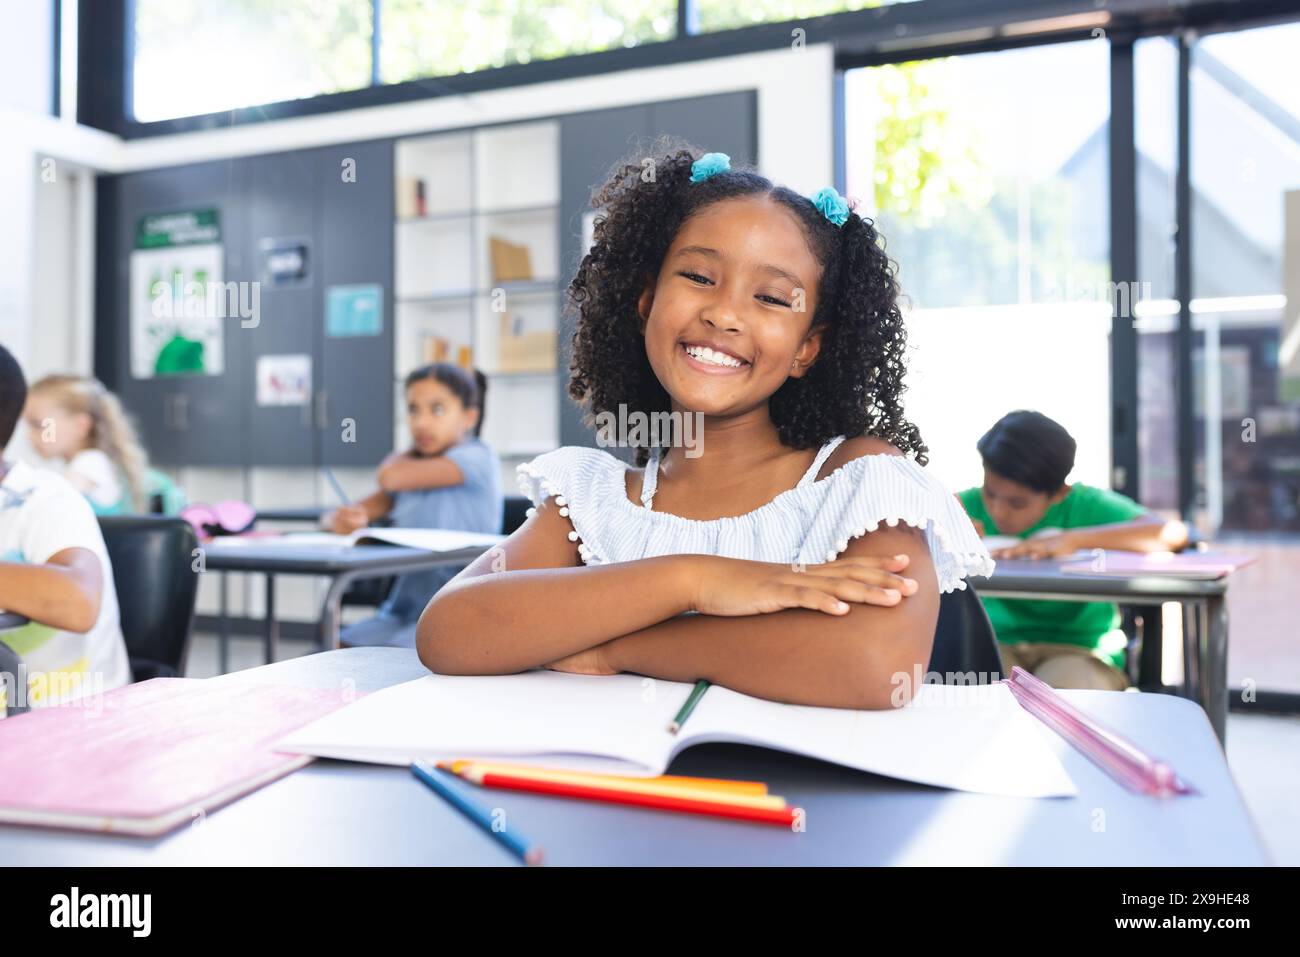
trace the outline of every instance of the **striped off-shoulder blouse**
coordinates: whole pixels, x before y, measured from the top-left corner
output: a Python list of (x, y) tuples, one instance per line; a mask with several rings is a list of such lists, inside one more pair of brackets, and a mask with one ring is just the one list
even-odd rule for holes
[(770, 562), (814, 564), (830, 561), (847, 548), (849, 541), (876, 529), (882, 523), (892, 526), (902, 523), (923, 530), (942, 592), (965, 588), (965, 577), (991, 575), (994, 563), (958, 500), (910, 457), (876, 453), (853, 459), (818, 481), (816, 475), (844, 436), (827, 441), (799, 483), (755, 510), (742, 515), (709, 520), (690, 519), (652, 509), (660, 456), (653, 448), (647, 466), (639, 505), (628, 497), (625, 474), (631, 466), (602, 449), (563, 446), (517, 467), (520, 489), (536, 506), (552, 496), (574, 528), (570, 534), (585, 564), (605, 564), (673, 554), (706, 554)]

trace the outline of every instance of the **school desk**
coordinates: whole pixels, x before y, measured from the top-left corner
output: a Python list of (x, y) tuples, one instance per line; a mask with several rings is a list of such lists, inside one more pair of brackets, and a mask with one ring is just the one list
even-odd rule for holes
[[(1162, 801), (1130, 794), (1049, 731), (1049, 739), (1079, 789), (1077, 797), (1034, 800), (964, 793), (907, 783), (783, 753), (737, 745), (701, 745), (680, 754), (668, 773), (760, 780), (807, 812), (805, 832), (534, 794), (477, 791), (544, 848), (547, 862), (556, 865), (1155, 865), (1192, 866), (1265, 865), (1269, 862), (1204, 713), (1194, 702), (1176, 696), (1133, 692), (1064, 691), (1072, 702), (1169, 762), (1201, 791), (1200, 795)], [(428, 790), (407, 768), (319, 760), (167, 836), (142, 838), (0, 826), (0, 859), (13, 864), (72, 865), (516, 865), (513, 856)], [(207, 680), (215, 682), (272, 682), (331, 688), (351, 680), (358, 692), (376, 690), (426, 673), (411, 649), (357, 648), (320, 653)]]
[[(1104, 601), (1124, 605), (1157, 606), (1163, 602), (1178, 602), (1182, 607), (1182, 640), (1184, 681), (1179, 693), (1203, 706), (1220, 744), (1225, 741), (1228, 703), (1227, 676), (1228, 633), (1227, 597), (1228, 577), (1212, 580), (1197, 580), (1158, 575), (1113, 576), (1062, 572), (1061, 567), (1067, 560), (1045, 559), (999, 559), (991, 577), (972, 577), (972, 582), (979, 595), (987, 597), (1072, 601)], [(1144, 665), (1159, 674), (1161, 650), (1158, 642), (1144, 650)]]
[(290, 523), (297, 522), (303, 522), (318, 525), (322, 516), (328, 509), (322, 506), (307, 506), (303, 507), (293, 507), (262, 509), (258, 509), (256, 515), (256, 522), (270, 521)]
[(474, 547), (448, 552), (437, 552), (392, 545), (357, 545), (347, 546), (313, 545), (293, 546), (261, 543), (251, 538), (247, 544), (227, 542), (204, 549), (206, 570), (221, 572), (219, 608), (219, 665), (222, 672), (228, 670), (229, 627), (228, 604), (228, 572), (243, 572), (265, 575), (265, 652), (268, 663), (276, 659), (278, 644), (278, 626), (275, 613), (275, 578), (280, 575), (304, 575), (331, 578), (324, 604), (320, 626), (320, 646), (325, 649), (338, 648), (342, 596), (354, 581), (422, 570), (438, 566), (467, 564), (481, 554), (486, 548)]

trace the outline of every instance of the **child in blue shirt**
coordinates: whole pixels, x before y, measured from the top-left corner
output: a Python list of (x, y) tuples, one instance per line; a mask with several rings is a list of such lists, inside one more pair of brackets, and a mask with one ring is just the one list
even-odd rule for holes
[[(360, 501), (326, 514), (322, 524), (336, 533), (347, 534), (387, 515), (397, 527), (440, 528), (497, 534), (502, 530), (504, 505), (498, 456), (480, 438), (487, 379), (451, 363), (436, 363), (416, 369), (406, 379), (406, 397), (412, 448), (389, 455), (378, 469), (378, 490)], [(431, 597), (460, 570), (455, 567), (439, 567), (400, 576), (376, 617), (345, 628), (339, 636), (342, 646), (379, 645), (414, 647), (416, 623)]]

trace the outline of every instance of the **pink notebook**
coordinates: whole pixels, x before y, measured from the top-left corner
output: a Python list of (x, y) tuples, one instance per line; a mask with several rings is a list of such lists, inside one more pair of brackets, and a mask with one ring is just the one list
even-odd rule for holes
[(271, 750), (275, 740), (345, 705), (357, 695), (338, 689), (309, 689), (278, 685), (215, 684), (199, 679), (161, 678), (117, 688), (101, 695), (0, 720), (0, 822), (144, 835), (162, 834), (308, 763), (312, 759)]
[(1193, 552), (1173, 553), (1162, 552), (1146, 553), (1106, 550), (1096, 557), (1064, 563), (1059, 567), (1062, 573), (1114, 576), (1156, 575), (1199, 580), (1212, 580), (1224, 577), (1255, 561), (1255, 556), (1249, 555)]

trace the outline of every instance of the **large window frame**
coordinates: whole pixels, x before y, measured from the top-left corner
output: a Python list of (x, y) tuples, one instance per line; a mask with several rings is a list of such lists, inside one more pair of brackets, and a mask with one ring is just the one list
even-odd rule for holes
[(678, 0), (675, 37), (634, 47), (576, 55), (449, 76), (390, 84), (380, 83), (381, 0), (371, 0), (373, 24), (370, 85), (360, 89), (219, 112), (141, 123), (131, 113), (134, 0), (80, 0), (78, 121), (129, 139), (218, 128), (433, 98), (790, 47), (797, 29), (802, 43), (834, 43), (838, 69), (961, 52), (973, 52), (1093, 36), (1098, 28), (1111, 37), (1162, 34), (1185, 28), (1211, 29), (1294, 17), (1294, 6), (1282, 0), (1194, 0), (1173, 10), (1165, 0), (1111, 0), (1100, 7), (1095, 0), (913, 0), (856, 11), (705, 33), (697, 32), (696, 0)]

